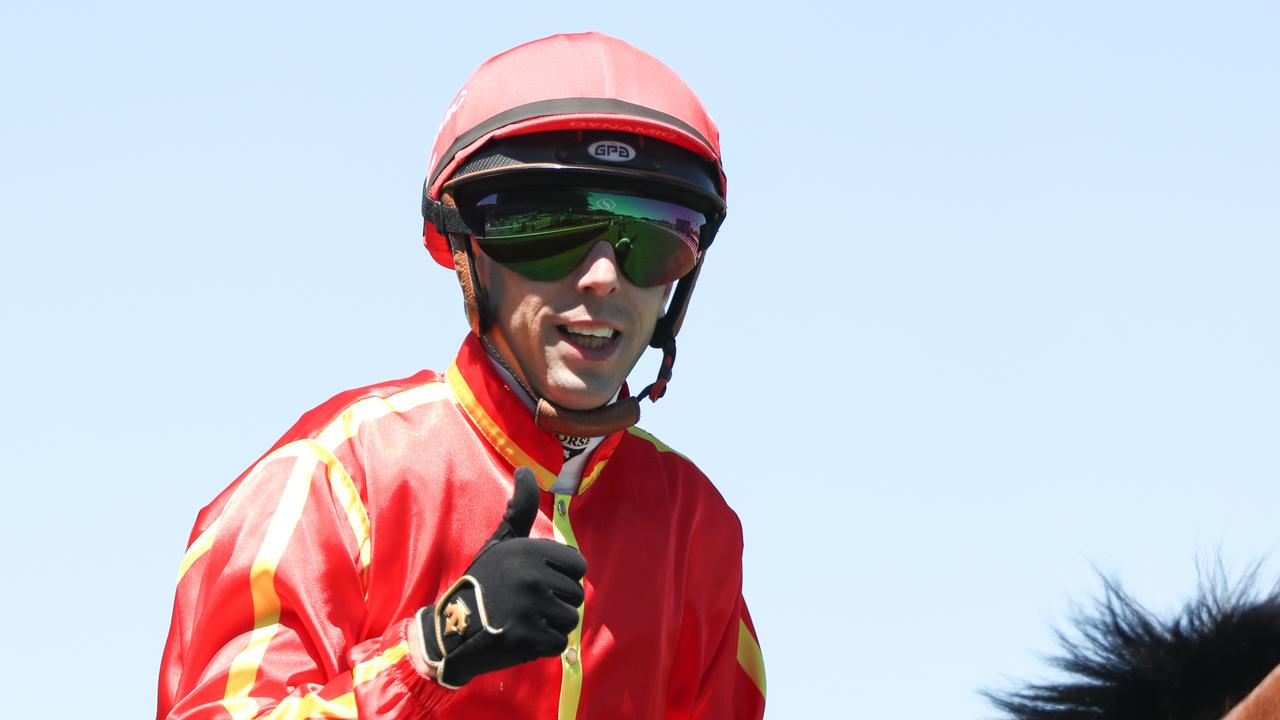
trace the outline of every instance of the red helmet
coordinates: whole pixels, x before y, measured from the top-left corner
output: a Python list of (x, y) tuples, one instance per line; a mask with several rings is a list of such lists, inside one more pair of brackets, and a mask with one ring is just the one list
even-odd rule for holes
[[(723, 201), (726, 192), (717, 127), (695, 94), (674, 71), (655, 58), (616, 38), (592, 32), (552, 36), (527, 43), (492, 57), (480, 66), (462, 87), (447, 110), (434, 143), (423, 192), (424, 208), (440, 199), (444, 184), (457, 180), (458, 170), (478, 151), (497, 140), (526, 134), (570, 130), (621, 133), (664, 141), (692, 154), (710, 166), (711, 190)], [(424, 243), (439, 265), (454, 267), (449, 240), (432, 222), (424, 223)]]

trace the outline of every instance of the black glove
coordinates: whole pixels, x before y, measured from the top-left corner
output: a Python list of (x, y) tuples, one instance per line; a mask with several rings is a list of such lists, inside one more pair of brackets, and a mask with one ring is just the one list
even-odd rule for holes
[(542, 657), (555, 656), (566, 649), (569, 635), (579, 621), (578, 607), (583, 603), (584, 593), (581, 582), (587, 562), (577, 549), (546, 539), (527, 538), (538, 510), (539, 492), (533, 472), (523, 466), (515, 471), (515, 491), (494, 534), (476, 555), (465, 575), (446, 591), (437, 604), (420, 612), (426, 655), (436, 671), (436, 680), (448, 687), (459, 687), (478, 675)]

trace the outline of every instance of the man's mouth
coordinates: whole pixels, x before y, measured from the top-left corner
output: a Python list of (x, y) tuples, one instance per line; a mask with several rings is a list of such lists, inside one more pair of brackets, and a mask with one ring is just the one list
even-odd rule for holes
[(608, 344), (620, 334), (617, 330), (604, 327), (570, 324), (568, 325), (559, 325), (558, 329), (575, 345), (589, 349), (597, 349), (602, 348)]

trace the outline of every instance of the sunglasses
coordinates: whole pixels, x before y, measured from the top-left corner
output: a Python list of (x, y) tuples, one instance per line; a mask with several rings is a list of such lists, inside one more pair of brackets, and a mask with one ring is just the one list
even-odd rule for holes
[(678, 204), (652, 198), (613, 192), (568, 188), (512, 190), (486, 195), (469, 208), (469, 225), (478, 230), (476, 241), (487, 256), (505, 267), (535, 281), (551, 281), (566, 277), (600, 241), (608, 242), (613, 248), (617, 264), (624, 276), (637, 287), (653, 287), (675, 281), (691, 271), (698, 260), (701, 233), (708, 220), (703, 213)]

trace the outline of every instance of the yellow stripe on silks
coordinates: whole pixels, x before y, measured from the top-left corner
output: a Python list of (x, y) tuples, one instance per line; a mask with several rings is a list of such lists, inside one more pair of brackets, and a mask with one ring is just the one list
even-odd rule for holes
[(580, 481), (579, 486), (578, 493), (582, 493), (594, 483), (608, 463), (606, 462), (599, 462), (594, 467), (591, 472)]
[(766, 683), (765, 670), (761, 651), (758, 643), (752, 634), (745, 621), (740, 618), (739, 634), (737, 652), (737, 659), (740, 665), (758, 688), (762, 696), (766, 696)]
[[(578, 610), (578, 624), (568, 635), (568, 647), (561, 656), (562, 676), (562, 683), (559, 701), (558, 720), (574, 720), (577, 715), (581, 694), (584, 661), (581, 645), (581, 639), (585, 604), (585, 600)], [(580, 550), (569, 520), (569, 508), (574, 496), (566, 494), (555, 494), (552, 512), (553, 525), (555, 541)], [(576, 662), (570, 663), (567, 656), (571, 653), (576, 657)]]
[[(211, 549), (215, 541), (222, 518), (220, 514), (196, 539), (187, 550), (180, 565), (178, 577), (179, 583), (196, 561)], [(260, 473), (262, 468), (270, 461), (290, 454), (281, 452), (286, 448), (282, 447), (277, 449), (261, 459), (254, 465), (246, 476), (234, 489), (224, 508), (234, 505), (238, 500), (244, 488)]]
[(661, 452), (673, 453), (688, 461), (689, 458), (668, 446), (656, 437), (636, 426), (627, 428), (627, 432), (648, 441), (652, 444)]
[(444, 383), (438, 380), (433, 382), (413, 387), (385, 397), (372, 396), (361, 399), (348, 407), (322, 430), (315, 438), (323, 447), (333, 451), (344, 442), (355, 436), (363, 424), (390, 414), (401, 414), (416, 408), (448, 397), (448, 391)]
[[(216, 539), (218, 529), (222, 519), (220, 514), (196, 539), (187, 549), (180, 565), (177, 581), (180, 582), (196, 561), (211, 549)], [(284, 448), (279, 448), (257, 462), (246, 477), (234, 490), (225, 506), (230, 506), (236, 502), (247, 483), (259, 473), (264, 465), (271, 460), (281, 457), (280, 452)]]
[[(449, 393), (444, 383), (438, 380), (396, 393), (386, 398), (376, 397), (365, 398), (354, 403), (333, 420), (316, 436), (315, 443), (331, 456), (342, 443), (355, 436), (362, 424), (392, 413), (402, 413), (431, 402), (449, 398)], [(363, 574), (367, 574), (371, 560), (369, 554), (369, 523), (366, 510), (348, 473), (335, 458), (333, 463), (326, 461), (330, 468), (330, 481), (334, 494), (342, 505), (356, 540)], [(214, 545), (220, 518), (218, 518), (193, 542), (184, 555), (178, 574), (179, 582), (194, 563)], [(267, 461), (278, 456), (279, 449), (258, 462), (251, 474)], [(243, 481), (233, 493), (230, 505), (243, 485)], [(334, 463), (341, 471), (334, 474)]]
[[(263, 719), (265, 720), (304, 720), (308, 718), (355, 718), (359, 716), (354, 692), (349, 692), (333, 699), (325, 699), (314, 693), (286, 698)], [(404, 658), (408, 651), (408, 642), (402, 642), (385, 651), (378, 656), (357, 664), (351, 671), (353, 687), (369, 681)]]
[[(274, 585), (276, 568), (303, 513), (316, 467), (316, 458), (309, 442), (295, 442), (283, 446), (271, 454), (274, 458), (295, 457), (295, 462), (269, 522), (265, 536), (250, 570), (250, 589), (254, 612), (254, 627), (247, 645), (230, 664), (223, 705), (235, 720), (253, 717), (257, 710), (256, 703), (248, 698), (267, 647), (279, 630), (280, 600)], [(268, 464), (266, 458), (258, 467)]]
[(462, 377), (455, 364), (451, 364), (446, 371), (447, 381), (465, 412), (481, 430), (488, 441), (515, 467), (525, 466), (532, 470), (537, 477), (539, 485), (544, 489), (549, 488), (556, 479), (556, 475), (537, 462), (507, 436), (498, 424), (490, 417)]
[(335, 455), (317, 441), (304, 440), (299, 442), (307, 444), (326, 467), (330, 490), (341, 506), (358, 546), (361, 577), (366, 599), (368, 590), (367, 579), (370, 563), (370, 522), (365, 508), (358, 491), (346, 468)]
[(312, 718), (342, 718), (353, 719), (359, 716), (353, 691), (331, 700), (322, 698), (313, 693), (301, 696), (293, 696), (286, 698), (269, 713), (265, 716), (263, 720), (306, 720)]
[(176, 582), (180, 582), (192, 565), (212, 547), (218, 529), (218, 520), (216, 520), (200, 534), (187, 550), (180, 565)]
[(357, 686), (371, 680), (379, 674), (397, 663), (408, 654), (408, 641), (403, 641), (388, 649), (378, 656), (357, 664), (352, 670), (353, 678), (353, 686)]
[[(185, 575), (198, 560), (211, 549), (216, 540), (222, 518), (220, 514), (196, 539), (187, 550), (180, 565), (177, 581), (181, 582)], [(237, 502), (249, 481), (257, 475), (268, 461), (278, 457), (281, 449), (277, 449), (258, 461), (253, 467), (243, 481), (236, 486), (224, 507), (229, 507)]]
[(370, 562), (370, 525), (366, 509), (349, 474), (341, 463), (333, 454), (338, 447), (356, 435), (362, 425), (393, 413), (400, 414), (435, 401), (447, 399), (450, 395), (444, 383), (437, 381), (404, 390), (386, 397), (368, 397), (353, 403), (319, 433), (314, 442), (328, 455), (324, 460), (330, 471), (329, 478), (332, 491), (344, 509), (358, 546), (362, 576), (366, 581)]
[(251, 698), (245, 697), (240, 698), (224, 699), (221, 703), (224, 709), (233, 717), (241, 718), (250, 717), (257, 714), (258, 708), (256, 701)]

